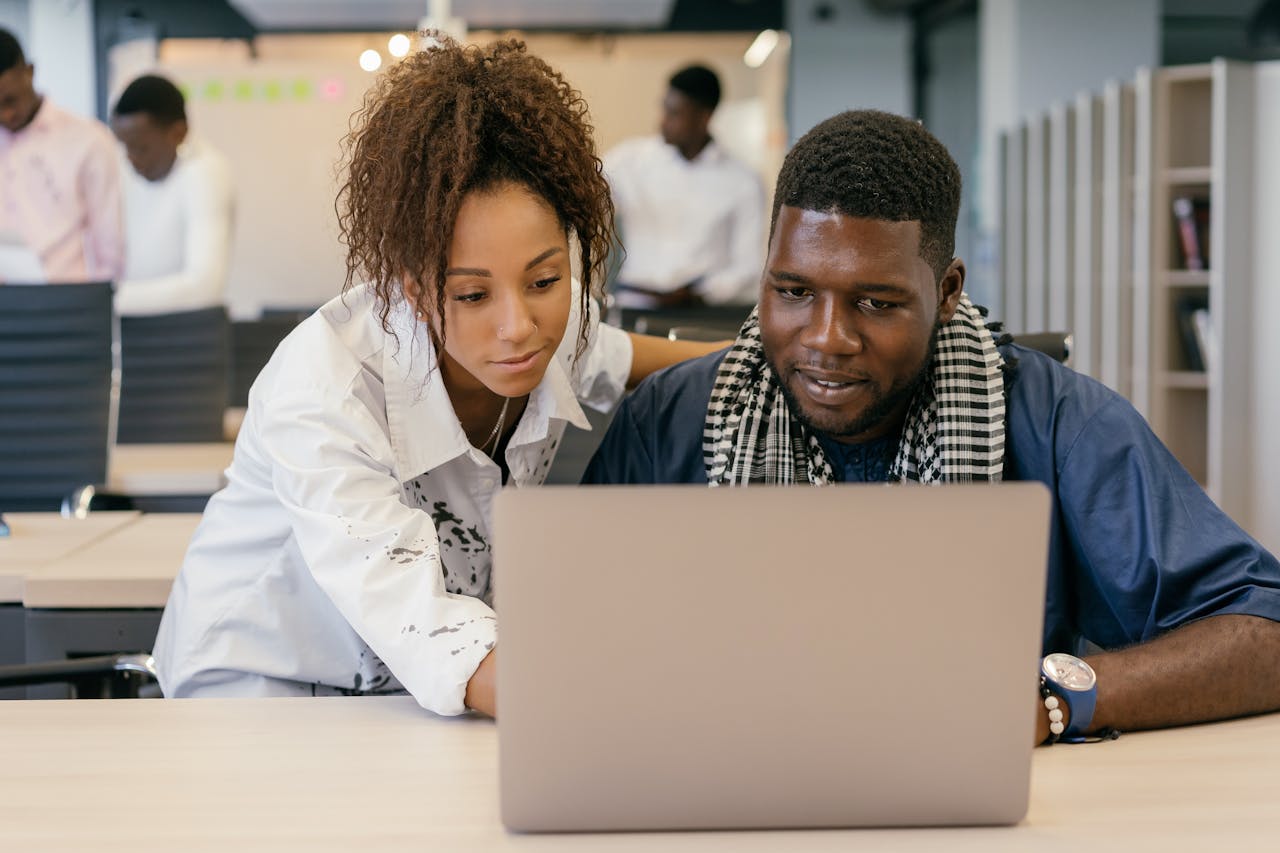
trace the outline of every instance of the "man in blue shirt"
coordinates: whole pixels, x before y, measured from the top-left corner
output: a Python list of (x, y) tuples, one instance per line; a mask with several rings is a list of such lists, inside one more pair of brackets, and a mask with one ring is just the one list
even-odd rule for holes
[[(583, 480), (588, 483), (809, 483), (883, 481), (1037, 480), (1055, 494), (1048, 569), (1043, 673), (1037, 741), (1116, 730), (1162, 727), (1280, 709), (1280, 564), (1218, 509), (1121, 396), (1037, 352), (994, 338), (963, 292), (965, 265), (952, 255), (960, 194), (960, 173), (944, 147), (916, 122), (876, 111), (855, 111), (822, 122), (797, 143), (780, 170), (758, 307), (731, 348), (654, 374), (623, 403)], [(1092, 645), (1103, 650), (1081, 662), (1067, 653), (1082, 653)], [(1088, 681), (1087, 703), (1072, 692)]]

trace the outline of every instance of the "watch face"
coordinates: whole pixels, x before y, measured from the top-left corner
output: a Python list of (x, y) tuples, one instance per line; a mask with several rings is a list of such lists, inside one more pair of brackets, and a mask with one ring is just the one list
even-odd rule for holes
[(1046, 657), (1042, 664), (1045, 676), (1056, 684), (1064, 688), (1076, 691), (1086, 691), (1092, 689), (1096, 680), (1096, 675), (1090, 666), (1084, 661), (1072, 655), (1061, 653), (1055, 653)]

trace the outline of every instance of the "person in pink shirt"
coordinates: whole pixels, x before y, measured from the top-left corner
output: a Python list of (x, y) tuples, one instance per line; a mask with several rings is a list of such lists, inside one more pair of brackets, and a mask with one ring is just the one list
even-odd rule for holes
[(69, 114), (35, 91), (33, 84), (33, 66), (27, 61), (18, 40), (9, 32), (0, 28), (0, 235), (11, 242), (15, 236), (38, 257), (45, 281), (52, 283), (117, 280), (124, 269), (123, 221), (118, 158), (110, 131), (101, 122)]

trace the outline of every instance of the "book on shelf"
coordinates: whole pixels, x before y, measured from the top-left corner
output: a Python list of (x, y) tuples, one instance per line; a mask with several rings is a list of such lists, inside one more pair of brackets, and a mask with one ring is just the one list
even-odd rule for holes
[(1216, 348), (1208, 306), (1207, 295), (1186, 295), (1178, 301), (1176, 309), (1178, 327), (1187, 369), (1194, 372), (1204, 372), (1214, 359)]
[(1205, 199), (1179, 195), (1172, 200), (1172, 207), (1177, 229), (1177, 244), (1182, 267), (1187, 270), (1208, 270), (1210, 261), (1208, 250), (1209, 224), (1209, 202)]
[(1217, 345), (1212, 326), (1210, 314), (1207, 308), (1197, 308), (1192, 312), (1192, 316), (1196, 337), (1205, 370), (1211, 370), (1217, 358)]

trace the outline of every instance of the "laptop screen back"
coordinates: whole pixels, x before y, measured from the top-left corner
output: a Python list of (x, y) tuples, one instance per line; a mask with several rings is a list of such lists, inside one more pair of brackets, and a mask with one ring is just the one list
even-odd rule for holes
[(495, 504), (496, 605), (500, 622), (498, 706), (502, 814), (508, 828), (533, 831), (991, 824), (1017, 822), (1026, 813), (1043, 613), (1050, 497), (1039, 483), (934, 487), (849, 486), (822, 488), (574, 487), (503, 491)]

